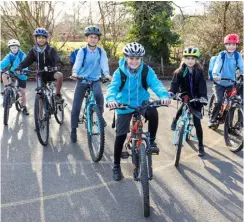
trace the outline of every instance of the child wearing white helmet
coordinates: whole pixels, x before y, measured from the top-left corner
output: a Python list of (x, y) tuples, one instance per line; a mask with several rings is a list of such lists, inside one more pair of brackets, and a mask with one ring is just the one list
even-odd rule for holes
[[(14, 72), (15, 68), (23, 61), (26, 56), (24, 52), (20, 49), (20, 43), (19, 41), (15, 39), (12, 39), (8, 41), (8, 46), (10, 49), (10, 53), (6, 55), (2, 61), (0, 61), (0, 68), (1, 72), (8, 67), (9, 67), (10, 72)], [(27, 76), (24, 74), (22, 74), (17, 77), (17, 78), (19, 90), (21, 94), (22, 98), (22, 102), (23, 114), (25, 115), (29, 115), (26, 105), (26, 88)], [(9, 83), (8, 79), (9, 77), (10, 76), (4, 73), (2, 75), (3, 85), (4, 83), (4, 89)]]
[[(170, 102), (169, 95), (163, 84), (157, 77), (153, 69), (145, 64), (142, 59), (145, 54), (145, 50), (143, 46), (135, 41), (126, 45), (123, 50), (124, 57), (119, 62), (119, 68), (114, 73), (111, 84), (108, 86), (106, 100), (108, 108), (114, 108), (118, 107), (118, 103), (127, 104), (133, 107), (137, 107), (141, 105), (145, 102), (149, 101), (150, 97), (150, 93), (148, 91), (148, 87), (156, 94), (161, 101), (161, 105), (168, 105)], [(114, 157), (113, 178), (116, 182), (122, 179), (122, 175), (120, 165), (120, 160), (124, 142), (129, 131), (133, 110), (129, 109), (121, 110), (117, 108), (116, 135), (114, 146)], [(150, 133), (150, 144), (152, 153), (157, 154), (160, 152), (155, 142), (159, 120), (157, 109), (154, 107), (147, 107), (144, 114), (143, 114), (148, 121), (148, 129)], [(122, 81), (122, 76), (127, 77)]]

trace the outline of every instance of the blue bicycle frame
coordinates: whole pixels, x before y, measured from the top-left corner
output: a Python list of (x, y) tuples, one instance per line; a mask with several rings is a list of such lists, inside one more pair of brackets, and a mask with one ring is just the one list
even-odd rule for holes
[(191, 136), (194, 140), (197, 140), (197, 136), (192, 134), (193, 124), (193, 115), (190, 111), (190, 109), (187, 103), (185, 103), (182, 109), (182, 114), (180, 118), (178, 119), (176, 129), (174, 133), (173, 143), (174, 145), (178, 145), (179, 135), (179, 130), (183, 127), (185, 128), (184, 131), (182, 145), (184, 145), (186, 141), (187, 136)]

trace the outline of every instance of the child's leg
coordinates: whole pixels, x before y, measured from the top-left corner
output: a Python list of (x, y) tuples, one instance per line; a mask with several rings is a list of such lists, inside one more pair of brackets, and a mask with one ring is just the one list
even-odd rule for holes
[(193, 115), (193, 121), (196, 131), (197, 139), (198, 137), (199, 146), (203, 146), (203, 132), (201, 124), (201, 120), (197, 118), (197, 117)]
[(147, 109), (145, 113), (145, 117), (148, 121), (148, 130), (150, 133), (150, 139), (151, 143), (152, 141), (153, 143), (156, 138), (156, 135), (158, 127), (158, 112), (156, 108), (154, 107), (151, 107), (147, 108)]
[(5, 86), (9, 84), (8, 78), (8, 74), (7, 76), (4, 72), (2, 75), (3, 86), (4, 85)]
[(54, 77), (55, 78), (57, 82), (56, 83), (56, 94), (60, 95), (61, 93), (60, 92), (63, 82), (63, 74), (60, 72), (55, 72)]
[(213, 86), (213, 91), (216, 99), (216, 103), (214, 103), (213, 111), (212, 111), (210, 119), (211, 122), (215, 122), (219, 112), (221, 108), (222, 103), (225, 89), (225, 87), (215, 84)]
[(87, 86), (86, 84), (83, 84), (79, 81), (77, 81), (74, 96), (73, 103), (71, 113), (71, 127), (72, 129), (76, 129), (78, 126), (79, 115), (80, 113), (81, 107), (85, 94)]
[(113, 175), (113, 179), (116, 181), (118, 181), (122, 179), (122, 177), (120, 165), (120, 160), (124, 142), (125, 142), (128, 131), (129, 133), (130, 122), (132, 115), (133, 114), (119, 114), (117, 115), (116, 128), (116, 137), (114, 145), (114, 160)]
[(178, 120), (182, 113), (183, 105), (185, 104), (182, 103), (176, 114), (175, 118), (174, 118), (172, 123), (171, 126), (171, 130), (175, 131), (176, 129), (176, 125)]
[(98, 82), (94, 82), (93, 85), (94, 94), (96, 102), (102, 114), (103, 114), (104, 110), (104, 99), (101, 86), (100, 81), (96, 81)]

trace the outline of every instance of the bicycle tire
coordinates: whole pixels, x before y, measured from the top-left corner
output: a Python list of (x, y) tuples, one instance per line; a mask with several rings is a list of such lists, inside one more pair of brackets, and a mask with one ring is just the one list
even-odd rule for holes
[[(43, 97), (42, 95), (36, 94), (35, 98), (34, 113), (35, 124), (37, 136), (40, 143), (44, 146), (45, 146), (48, 144), (49, 134), (49, 118), (47, 108), (47, 103)], [(39, 132), (43, 129), (39, 129), (43, 127), (41, 125), (41, 127), (39, 126), (40, 120), (40, 114), (39, 116), (40, 110), (40, 100), (44, 107), (41, 109), (43, 110), (42, 117), (45, 120), (40, 123), (43, 123), (44, 121), (44, 129), (46, 125), (46, 129), (45, 138), (42, 138), (41, 132)]]
[[(87, 134), (89, 151), (93, 161), (96, 162), (100, 161), (103, 155), (104, 151), (104, 144), (105, 140), (104, 129), (104, 124), (102, 115), (97, 105), (94, 105), (90, 106), (90, 116), (88, 116), (88, 111), (87, 114), (87, 118), (89, 118), (90, 118), (90, 121), (87, 119)], [(99, 147), (96, 147), (94, 146), (98, 144), (93, 143), (93, 137), (96, 135), (100, 136), (99, 137), (98, 142), (99, 140)], [(98, 129), (98, 133), (94, 131), (94, 126), (96, 125)], [(94, 117), (94, 114), (96, 119), (92, 118)], [(90, 128), (88, 125), (90, 122)], [(89, 128), (92, 130), (89, 132)]]
[(6, 90), (4, 96), (4, 124), (5, 126), (8, 125), (9, 113), (10, 108), (11, 104), (11, 90)]
[[(243, 140), (242, 136), (243, 132), (243, 113), (242, 109), (235, 107), (234, 107), (230, 109), (226, 117), (224, 125), (224, 137), (226, 145), (229, 149), (231, 151), (235, 153), (238, 152), (243, 149)], [(241, 143), (239, 143), (235, 146), (233, 146), (233, 143), (230, 137), (231, 132), (232, 128), (231, 130), (229, 123), (232, 122), (231, 116), (232, 117), (233, 117), (236, 109), (237, 109), (238, 115), (238, 122), (241, 121), (240, 123), (241, 129), (242, 127), (242, 132), (240, 137)], [(239, 119), (239, 114), (241, 114), (242, 121), (240, 120)], [(233, 115), (230, 114), (234, 113), (233, 114)]]
[(15, 106), (17, 111), (20, 112), (22, 107), (19, 101), (20, 95), (19, 97), (18, 91), (16, 95)]
[(174, 163), (175, 167), (178, 167), (181, 153), (181, 151), (183, 143), (183, 139), (185, 128), (185, 122), (183, 125), (179, 130), (179, 139), (178, 141), (176, 154)]
[(148, 217), (150, 214), (150, 204), (149, 187), (149, 183), (148, 168), (146, 152), (146, 148), (144, 143), (141, 143), (139, 149), (139, 158), (140, 174), (139, 172), (140, 177), (139, 178), (141, 183), (142, 189), (143, 201), (143, 205), (144, 217)]
[[(58, 124), (61, 124), (59, 125), (63, 124), (64, 118), (64, 112), (63, 103), (55, 103), (56, 109), (56, 110), (54, 114), (56, 120)], [(60, 116), (58, 114), (59, 112)]]

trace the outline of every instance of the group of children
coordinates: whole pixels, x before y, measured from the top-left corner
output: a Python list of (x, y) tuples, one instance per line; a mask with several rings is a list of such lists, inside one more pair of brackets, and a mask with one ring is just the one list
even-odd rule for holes
[[(71, 114), (71, 132), (70, 137), (72, 142), (77, 142), (77, 129), (81, 107), (85, 94), (88, 85), (86, 81), (79, 79), (84, 76), (89, 81), (93, 81), (94, 93), (96, 101), (102, 114), (103, 113), (104, 99), (99, 79), (102, 69), (103, 73), (111, 82), (107, 88), (106, 99), (107, 106), (111, 108), (116, 108), (120, 102), (126, 104), (136, 107), (142, 104), (150, 99), (149, 87), (156, 94), (161, 101), (162, 105), (170, 105), (170, 97), (179, 92), (183, 93), (190, 98), (200, 98), (206, 104), (208, 100), (206, 82), (204, 78), (203, 71), (198, 61), (200, 54), (199, 48), (189, 47), (184, 50), (182, 61), (179, 68), (175, 70), (169, 91), (168, 92), (151, 67), (147, 66), (143, 61), (145, 50), (141, 44), (134, 42), (126, 44), (123, 50), (124, 57), (119, 62), (119, 66), (111, 78), (109, 71), (108, 59), (105, 51), (97, 46), (101, 36), (100, 28), (94, 26), (90, 26), (85, 29), (84, 33), (87, 39), (87, 47), (79, 49), (72, 71), (72, 76), (76, 83)], [(47, 30), (41, 28), (37, 28), (34, 33), (36, 44), (29, 52), (27, 56), (19, 49), (20, 45), (17, 40), (10, 40), (8, 44), (11, 51), (3, 60), (0, 64), (1, 70), (6, 67), (11, 64), (11, 70), (19, 72), (33, 63), (36, 62), (39, 69), (43, 69), (45, 66), (58, 67), (59, 70), (61, 62), (56, 52), (47, 42), (48, 34)], [(214, 82), (213, 89), (217, 99), (211, 118), (209, 121), (209, 128), (215, 121), (222, 101), (224, 90), (232, 85), (221, 82), (221, 78), (229, 78), (235, 81), (235, 76), (236, 66), (243, 74), (243, 65), (240, 53), (237, 63), (235, 60), (234, 54), (240, 41), (239, 36), (235, 34), (230, 34), (225, 37), (224, 42), (226, 50), (224, 51), (226, 59), (222, 61), (221, 55), (218, 56), (213, 71)], [(116, 129), (116, 136), (114, 144), (114, 157), (113, 178), (117, 181), (121, 180), (122, 176), (120, 165), (120, 158), (124, 142), (129, 131), (130, 123), (133, 110), (127, 109), (125, 110), (116, 110), (117, 114)], [(148, 107), (143, 114), (148, 121), (148, 127), (150, 134), (150, 143), (153, 153), (159, 153), (159, 149), (155, 143), (159, 120), (156, 108)], [(63, 80), (63, 76), (61, 72), (57, 71), (56, 73), (44, 73), (44, 81), (57, 80), (56, 96), (58, 100), (62, 99), (60, 92)], [(201, 124), (201, 120), (197, 117), (193, 115), (193, 121), (195, 126), (199, 144), (199, 156), (204, 156), (203, 133)], [(23, 99), (23, 112), (27, 115), (26, 101), (25, 97), (26, 79), (25, 75), (19, 75), (18, 80)], [(171, 125), (171, 129), (175, 131), (177, 121), (181, 114), (182, 110), (182, 105), (178, 111)], [(196, 111), (201, 112), (202, 107), (202, 103), (196, 102), (191, 105)], [(3, 74), (3, 82), (5, 86), (8, 84), (7, 77)], [(142, 76), (146, 73), (146, 87), (142, 80)], [(122, 74), (126, 76), (126, 80), (122, 88)], [(16, 58), (12, 64), (10, 58), (11, 56)]]

